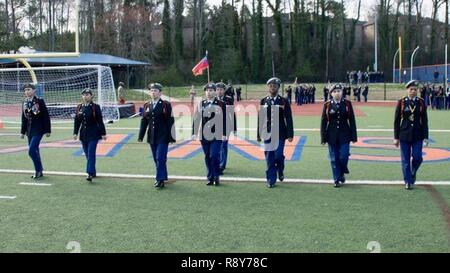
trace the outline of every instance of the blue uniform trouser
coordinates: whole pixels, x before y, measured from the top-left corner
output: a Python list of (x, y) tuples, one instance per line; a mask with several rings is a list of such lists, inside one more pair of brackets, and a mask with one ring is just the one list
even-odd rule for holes
[(221, 140), (216, 140), (210, 141), (206, 140), (202, 140), (201, 143), (205, 157), (205, 162), (207, 170), (207, 177), (209, 181), (219, 176), (220, 174), (220, 154), (222, 142)]
[(90, 141), (81, 141), (82, 143), (83, 150), (87, 160), (86, 173), (90, 175), (96, 175), (96, 152), (98, 141), (99, 140), (92, 140)]
[[(412, 175), (414, 173), (416, 173), (420, 166), (423, 161), (422, 153), (423, 141), (409, 142), (402, 142), (401, 140), (400, 144), (401, 154), (402, 168), (404, 179), (405, 184), (413, 184)], [(411, 159), (412, 156), (412, 161)]]
[(350, 143), (344, 143), (342, 144), (333, 144), (335, 145), (330, 144), (328, 145), (329, 151), (329, 156), (331, 164), (333, 177), (334, 181), (340, 181), (343, 177), (346, 172), (348, 172), (348, 164), (350, 153)]
[(167, 163), (168, 145), (167, 143), (164, 143), (160, 144), (150, 144), (151, 149), (153, 158), (156, 166), (156, 180), (159, 181), (163, 181), (168, 179)]
[(446, 109), (449, 110), (450, 108), (450, 96), (447, 96), (446, 99)]
[(228, 141), (222, 141), (220, 155), (220, 168), (225, 170), (227, 162), (228, 148)]
[(284, 154), (285, 140), (280, 140), (275, 148), (273, 144), (269, 144), (269, 142), (265, 142), (265, 156), (267, 168), (266, 169), (266, 176), (267, 182), (271, 185), (275, 184), (277, 180), (277, 174), (283, 174), (285, 166), (285, 158)]
[(35, 172), (42, 172), (43, 168), (41, 159), (40, 155), (39, 146), (42, 139), (43, 135), (35, 135), (37, 136), (28, 137), (29, 150), (28, 153), (33, 162), (35, 170)]

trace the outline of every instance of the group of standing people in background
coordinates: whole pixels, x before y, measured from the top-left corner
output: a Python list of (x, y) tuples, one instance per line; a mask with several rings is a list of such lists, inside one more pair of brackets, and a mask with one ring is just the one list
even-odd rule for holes
[(420, 90), (420, 96), (424, 101), (426, 105), (430, 107), (434, 110), (450, 110), (450, 88), (445, 89), (443, 85), (438, 85), (429, 83), (425, 83)]
[(378, 71), (374, 72), (364, 72), (360, 70), (358, 71), (347, 71), (346, 76), (346, 83), (352, 85), (359, 85), (373, 83), (381, 83), (385, 81), (385, 77), (383, 72)]
[(294, 89), (289, 85), (285, 90), (286, 98), (291, 105), (293, 102), (292, 97), (294, 93), (294, 101), (297, 106), (300, 106), (304, 104), (315, 104), (316, 100), (316, 88), (314, 84), (304, 84), (296, 83), (295, 89)]

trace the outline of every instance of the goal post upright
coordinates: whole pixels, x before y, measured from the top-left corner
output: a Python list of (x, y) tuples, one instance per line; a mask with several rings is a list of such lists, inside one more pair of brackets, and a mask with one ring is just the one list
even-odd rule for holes
[(75, 29), (75, 52), (53, 52), (31, 53), (18, 53), (10, 54), (6, 53), (0, 54), (0, 59), (12, 59), (16, 60), (30, 58), (50, 58), (73, 57), (80, 57), (79, 34), (79, 12), (80, 0), (76, 0), (75, 3), (76, 7), (75, 8), (75, 16), (76, 20)]

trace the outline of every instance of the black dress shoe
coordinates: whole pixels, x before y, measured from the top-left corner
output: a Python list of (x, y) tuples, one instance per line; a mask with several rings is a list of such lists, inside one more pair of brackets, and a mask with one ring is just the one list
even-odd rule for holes
[(285, 178), (283, 173), (279, 173), (278, 176), (279, 181), (282, 182), (284, 181), (284, 177)]
[(213, 186), (214, 185), (214, 181), (212, 180), (211, 180), (205, 185), (209, 186)]
[(33, 179), (38, 179), (43, 177), (43, 173), (42, 172), (38, 172), (36, 173), (34, 173), (36, 174), (30, 177)]
[(224, 175), (224, 170), (226, 169), (221, 167), (219, 170), (219, 175)]
[(87, 175), (89, 176), (85, 179), (90, 183), (92, 183), (92, 181), (93, 177), (91, 175)]
[(335, 181), (334, 186), (336, 188), (340, 188), (341, 186), (340, 182), (339, 181)]
[(159, 188), (164, 188), (165, 186), (164, 181), (162, 180), (157, 182), (159, 183), (157, 184)]
[(221, 178), (217, 177), (213, 180), (215, 186), (219, 186), (220, 184), (220, 179)]
[(405, 189), (408, 190), (412, 190), (413, 188), (412, 184), (408, 183), (405, 184)]
[(343, 175), (340, 180), (340, 183), (344, 184), (346, 181), (345, 175)]

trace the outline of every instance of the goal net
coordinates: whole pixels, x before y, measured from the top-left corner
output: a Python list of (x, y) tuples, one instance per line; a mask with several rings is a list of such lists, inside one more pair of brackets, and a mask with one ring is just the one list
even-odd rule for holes
[(88, 66), (71, 66), (49, 67), (17, 68), (12, 68), (0, 69), (0, 120), (6, 123), (16, 123), (20, 122), (22, 108), (22, 104), (24, 99), (23, 85), (27, 83), (32, 83), (35, 74), (37, 95), (45, 100), (52, 121), (61, 122), (69, 122), (74, 118), (77, 106), (81, 101), (81, 91), (86, 88), (92, 89), (95, 103), (99, 104), (102, 110), (102, 114), (105, 121), (119, 120), (119, 113), (115, 89), (111, 69), (108, 67), (94, 65)]

